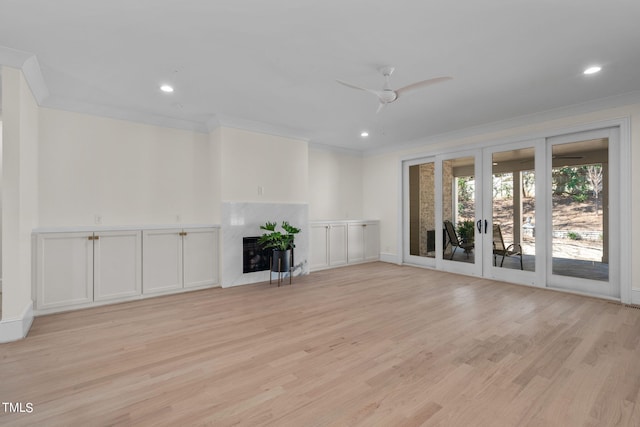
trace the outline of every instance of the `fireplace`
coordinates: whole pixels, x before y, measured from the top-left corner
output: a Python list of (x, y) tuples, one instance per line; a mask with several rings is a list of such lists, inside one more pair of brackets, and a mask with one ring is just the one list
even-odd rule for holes
[(243, 237), (243, 274), (261, 271), (269, 270), (269, 251), (262, 248), (258, 241), (259, 237)]
[[(270, 278), (269, 254), (260, 253), (255, 249), (249, 248), (255, 244), (244, 239), (251, 236), (260, 236), (263, 231), (259, 227), (267, 221), (287, 222), (302, 229), (295, 239), (295, 263), (293, 277), (308, 274), (309, 268), (307, 259), (309, 250), (308, 233), (308, 205), (300, 203), (265, 203), (243, 202), (223, 202), (221, 213), (221, 283), (223, 288), (254, 283), (268, 282)], [(241, 256), (245, 251), (254, 253), (249, 257)], [(257, 266), (259, 260), (262, 260), (262, 267)], [(255, 258), (259, 254), (261, 258)], [(247, 248), (246, 243), (250, 243)], [(254, 258), (254, 262), (249, 261)]]

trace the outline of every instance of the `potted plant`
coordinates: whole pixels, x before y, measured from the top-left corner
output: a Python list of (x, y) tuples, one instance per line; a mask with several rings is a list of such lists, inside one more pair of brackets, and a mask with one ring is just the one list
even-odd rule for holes
[(473, 221), (469, 220), (465, 220), (458, 223), (457, 230), (459, 236), (461, 240), (465, 243), (473, 243), (474, 239), (475, 225)]
[(294, 236), (302, 230), (292, 226), (287, 222), (283, 220), (281, 227), (285, 232), (276, 231), (277, 222), (268, 222), (264, 225), (260, 226), (260, 229), (267, 231), (258, 239), (258, 243), (265, 249), (272, 249), (273, 253), (271, 267), (271, 271), (278, 272), (288, 272), (291, 262), (291, 249), (295, 248), (294, 240)]

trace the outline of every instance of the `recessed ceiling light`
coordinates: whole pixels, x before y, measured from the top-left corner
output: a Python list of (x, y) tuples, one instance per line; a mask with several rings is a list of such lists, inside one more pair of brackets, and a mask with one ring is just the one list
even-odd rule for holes
[(598, 73), (600, 70), (601, 72), (601, 67), (599, 66), (592, 66), (586, 69), (585, 69), (583, 73), (586, 75)]
[(370, 134), (366, 131), (362, 131), (364, 132), (361, 132), (360, 136), (363, 137), (368, 137), (369, 135)]
[(165, 85), (160, 86), (160, 90), (167, 93), (170, 93), (174, 91), (174, 88), (172, 86), (168, 85), (165, 84)]

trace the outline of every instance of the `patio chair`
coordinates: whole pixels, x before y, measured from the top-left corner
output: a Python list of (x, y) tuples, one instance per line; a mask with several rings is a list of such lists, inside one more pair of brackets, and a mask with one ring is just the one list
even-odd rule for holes
[(523, 270), (522, 248), (519, 243), (514, 243), (506, 247), (503, 238), (500, 226), (499, 224), (493, 224), (493, 244), (494, 266), (497, 266), (497, 256), (502, 256), (500, 267), (503, 267), (503, 264), (506, 257), (515, 256), (519, 256), (520, 260), (520, 269)]
[(444, 223), (445, 230), (447, 237), (447, 242), (443, 250), (443, 256), (449, 244), (451, 245), (452, 249), (451, 255), (449, 259), (452, 260), (456, 250), (459, 248), (463, 249), (467, 255), (467, 258), (469, 258), (469, 254), (474, 246), (474, 242), (467, 242), (458, 238), (454, 225), (451, 221), (446, 220)]

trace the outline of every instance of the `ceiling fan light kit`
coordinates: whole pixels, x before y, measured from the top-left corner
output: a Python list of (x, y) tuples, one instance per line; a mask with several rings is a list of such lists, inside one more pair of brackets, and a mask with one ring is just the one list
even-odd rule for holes
[(351, 88), (365, 91), (374, 94), (378, 98), (379, 104), (376, 113), (379, 113), (386, 105), (396, 101), (401, 96), (408, 92), (434, 84), (453, 79), (452, 77), (446, 76), (433, 78), (416, 82), (396, 90), (392, 90), (389, 79), (395, 69), (393, 66), (384, 66), (378, 70), (385, 80), (382, 90), (377, 90), (365, 88), (349, 83), (340, 80), (336, 80), (338, 83)]

